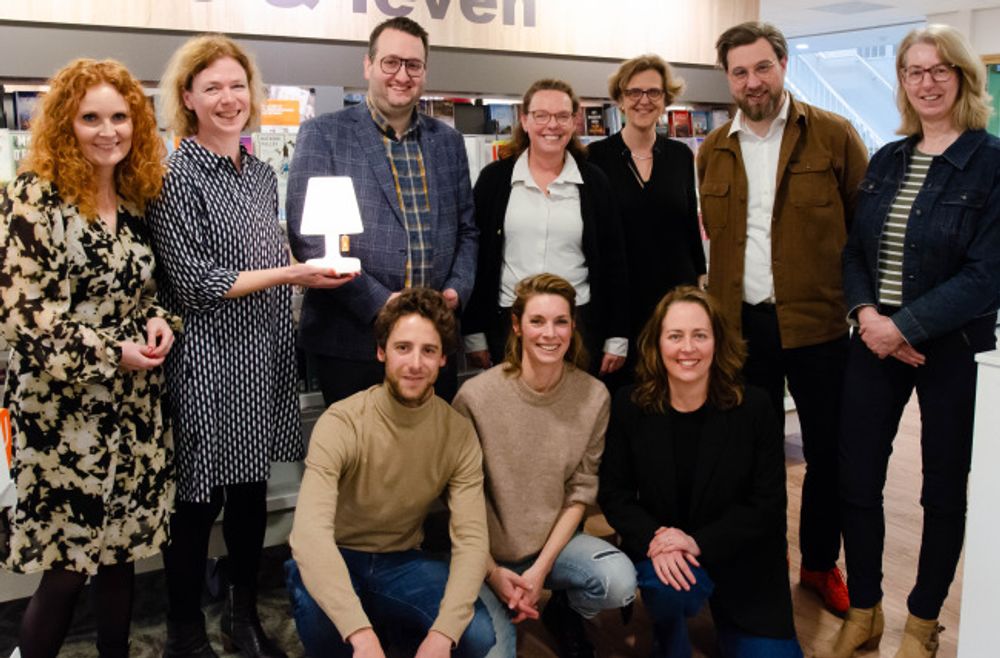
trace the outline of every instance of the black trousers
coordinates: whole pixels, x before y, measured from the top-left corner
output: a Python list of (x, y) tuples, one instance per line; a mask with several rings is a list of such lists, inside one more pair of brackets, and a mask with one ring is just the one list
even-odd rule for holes
[(771, 401), (782, 433), (778, 440), (784, 441), (784, 391), (786, 378), (799, 415), (806, 466), (800, 515), (800, 545), (803, 567), (812, 570), (827, 570), (834, 567), (840, 552), (841, 525), (837, 486), (838, 453), (837, 449), (840, 400), (848, 346), (847, 335), (825, 343), (795, 348), (782, 348), (775, 307), (771, 304), (743, 305), (742, 314), (743, 335), (748, 345), (748, 356), (744, 369), (746, 383), (765, 389)]
[[(307, 355), (316, 365), (320, 386), (326, 406), (384, 381), (385, 370), (383, 363), (375, 359), (368, 361), (348, 359), (312, 353)], [(450, 403), (457, 392), (457, 363), (458, 355), (448, 355), (446, 364), (441, 370), (435, 385), (435, 393), (446, 401)]]
[(171, 540), (163, 552), (169, 603), (168, 618), (174, 621), (192, 621), (202, 619), (201, 598), (205, 577), (209, 540), (212, 527), (220, 512), (224, 509), (223, 532), (227, 550), (230, 582), (236, 586), (255, 589), (259, 565), (266, 529), (266, 482), (252, 482), (215, 487), (212, 491), (210, 503), (200, 503), (177, 501), (171, 520)]
[[(924, 365), (915, 368), (890, 357), (881, 360), (868, 349), (858, 335), (852, 338), (844, 389), (840, 452), (840, 494), (843, 500), (844, 531), (849, 590), (853, 607), (869, 608), (880, 601), (885, 528), (883, 497), (888, 462), (902, 412), (915, 388), (921, 413), (921, 450), (923, 477), (920, 500), (924, 513), (917, 577), (908, 599), (909, 612), (923, 619), (936, 619), (950, 587), (962, 549), (966, 514), (968, 473), (970, 469), (976, 382), (975, 351), (965, 331), (957, 331), (915, 346), (927, 359)], [(988, 319), (983, 328), (986, 341), (992, 341), (994, 319)]]

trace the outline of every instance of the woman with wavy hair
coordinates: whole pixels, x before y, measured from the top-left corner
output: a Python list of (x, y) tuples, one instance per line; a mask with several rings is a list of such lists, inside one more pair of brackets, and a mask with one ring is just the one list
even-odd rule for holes
[(161, 191), (164, 149), (150, 105), (139, 83), (116, 61), (74, 60), (55, 75), (32, 123), (31, 151), (20, 175), (0, 193), (0, 326), (13, 351), (8, 378), (15, 441), (13, 471), (17, 492), (17, 506), (0, 512), (0, 526), (8, 525), (7, 541), (0, 546), (3, 567), (20, 573), (42, 572), (41, 581), (23, 616), (18, 640), (23, 658), (55, 656), (64, 640), (76, 600), (88, 578), (92, 578), (99, 655), (127, 656), (135, 561), (156, 554), (167, 540), (167, 521), (173, 499), (170, 432), (161, 411), (164, 360), (179, 322), (156, 304), (149, 230), (143, 218), (148, 202)]
[(516, 636), (512, 623), (538, 617), (537, 606), (544, 587), (554, 591), (541, 617), (559, 645), (560, 657), (593, 657), (582, 622), (604, 609), (626, 606), (635, 596), (635, 571), (627, 557), (606, 541), (578, 532), (587, 507), (596, 501), (597, 471), (603, 449), (610, 402), (605, 386), (585, 371), (586, 353), (575, 321), (576, 291), (566, 279), (546, 272), (523, 279), (516, 285), (505, 361), (463, 384), (454, 401), (455, 408), (472, 420), (482, 445), (491, 557), (486, 581), (492, 591), (483, 595), (495, 623), (497, 640), (490, 657), (514, 658)]
[(682, 657), (692, 655), (684, 617), (693, 616), (707, 599), (710, 604), (722, 653), (727, 658), (746, 656), (802, 657), (793, 623), (787, 564), (785, 467), (775, 419), (766, 395), (755, 388), (744, 388), (740, 375), (746, 352), (742, 340), (727, 325), (714, 300), (696, 287), (680, 286), (661, 299), (640, 335), (635, 384), (620, 390), (614, 401), (600, 476), (599, 503), (609, 523), (621, 536), (623, 549), (635, 562), (642, 599), (655, 624), (654, 656)]

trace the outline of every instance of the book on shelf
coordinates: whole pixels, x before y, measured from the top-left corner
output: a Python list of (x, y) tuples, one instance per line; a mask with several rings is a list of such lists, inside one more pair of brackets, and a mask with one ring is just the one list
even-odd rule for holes
[(706, 136), (710, 131), (710, 114), (706, 111), (692, 111), (691, 116), (692, 136)]
[(17, 91), (12, 94), (14, 113), (14, 128), (23, 131), (29, 130), (31, 119), (35, 112), (39, 103), (41, 97), (41, 93), (36, 91)]
[(253, 134), (253, 152), (256, 157), (271, 166), (277, 175), (279, 220), (284, 222), (285, 204), (289, 174), (289, 168), (294, 152), (297, 136), (296, 132), (262, 132)]
[(618, 106), (611, 104), (607, 104), (603, 110), (605, 123), (609, 135), (613, 135), (622, 130), (623, 126), (623, 122), (621, 110)]
[(691, 112), (687, 110), (671, 110), (669, 113), (669, 133), (671, 137), (682, 138), (692, 137), (692, 129)]
[(730, 115), (728, 109), (713, 109), (710, 114), (710, 130), (713, 130), (726, 124), (730, 119)]
[(584, 107), (586, 135), (603, 136), (607, 136), (607, 127), (604, 121), (604, 113), (602, 107)]
[(4, 183), (16, 177), (18, 168), (21, 162), (28, 154), (31, 138), (30, 132), (17, 130), (0, 129), (0, 183)]
[(517, 105), (507, 104), (493, 103), (486, 106), (488, 119), (492, 123), (490, 132), (495, 135), (511, 135), (517, 118)]

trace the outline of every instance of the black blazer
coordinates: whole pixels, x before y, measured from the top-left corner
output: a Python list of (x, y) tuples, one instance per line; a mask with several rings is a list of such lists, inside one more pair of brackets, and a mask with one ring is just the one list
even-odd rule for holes
[[(586, 261), (591, 292), (591, 316), (596, 324), (592, 331), (602, 342), (609, 337), (628, 337), (628, 327), (626, 295), (627, 280), (624, 242), (619, 214), (607, 179), (600, 169), (586, 161), (576, 160), (584, 184), (578, 185), (583, 225), (582, 248)], [(503, 261), (505, 216), (512, 188), (511, 181), (516, 157), (509, 157), (490, 164), (481, 171), (474, 187), (475, 215), (480, 234), (476, 278), (472, 294), (462, 316), (462, 333), (466, 335), (487, 331), (496, 317)]]
[[(699, 560), (717, 585), (710, 602), (717, 622), (729, 623), (746, 632), (769, 637), (794, 637), (787, 557), (785, 468), (782, 444), (776, 438), (779, 434), (768, 397), (759, 389), (747, 388), (743, 404), (730, 410), (709, 409), (702, 435), (689, 512), (690, 527), (681, 528), (695, 539), (702, 551)], [(614, 402), (600, 472), (599, 502), (608, 522), (622, 537), (623, 549), (635, 561), (645, 560), (649, 542), (659, 526), (673, 526), (678, 515), (671, 443), (662, 439), (670, 434), (670, 418), (664, 414), (647, 414), (631, 401), (632, 385), (619, 390)]]

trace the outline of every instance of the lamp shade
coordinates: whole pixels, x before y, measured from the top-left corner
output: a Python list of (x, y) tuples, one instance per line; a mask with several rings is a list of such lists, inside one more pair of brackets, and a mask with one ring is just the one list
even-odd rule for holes
[(312, 177), (308, 181), (300, 228), (300, 232), (305, 235), (334, 235), (363, 233), (363, 227), (355, 192), (351, 178), (346, 176), (331, 176), (327, 177)]

